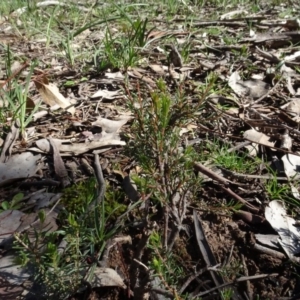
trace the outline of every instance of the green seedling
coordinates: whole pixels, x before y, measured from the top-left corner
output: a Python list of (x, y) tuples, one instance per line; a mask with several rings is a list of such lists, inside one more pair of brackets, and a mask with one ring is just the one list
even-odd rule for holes
[(290, 190), (289, 186), (287, 184), (281, 183), (277, 180), (277, 176), (275, 172), (270, 168), (268, 168), (269, 173), (272, 175), (272, 178), (266, 181), (265, 185), (264, 186), (266, 191), (268, 195), (271, 200), (279, 199), (283, 199), (287, 197)]
[(23, 193), (18, 193), (13, 197), (11, 201), (3, 201), (1, 204), (0, 212), (7, 210), (17, 210), (22, 207), (22, 203), (21, 202), (23, 201), (24, 195)]
[(233, 290), (230, 288), (229, 288), (222, 290), (221, 293), (222, 300), (228, 300), (232, 299), (232, 298), (234, 294)]

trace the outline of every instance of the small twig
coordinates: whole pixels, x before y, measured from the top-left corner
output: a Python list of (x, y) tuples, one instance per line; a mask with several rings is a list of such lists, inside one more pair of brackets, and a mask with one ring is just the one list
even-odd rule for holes
[(283, 75), (270, 90), (265, 94), (258, 99), (252, 102), (251, 104), (256, 104), (264, 99), (272, 93), (273, 93), (273, 92), (277, 87), (281, 81), (283, 77)]
[(142, 266), (146, 271), (149, 271), (149, 268), (144, 264), (140, 261), (134, 258), (133, 261), (134, 261), (138, 264)]
[(228, 187), (225, 186), (229, 184), (228, 183), (227, 180), (223, 177), (215, 173), (201, 164), (195, 162), (194, 164), (194, 168), (204, 174), (220, 183), (220, 188), (235, 199), (245, 205), (250, 211), (254, 213), (258, 213), (259, 211), (259, 209), (255, 207), (242, 198), (234, 192)]
[[(249, 300), (253, 300), (253, 292), (251, 288), (250, 282), (248, 279), (246, 282), (246, 289), (247, 295)], [(245, 275), (248, 277), (249, 275), (246, 263), (245, 258), (243, 254), (241, 254), (242, 263), (244, 270)]]
[(169, 214), (169, 208), (168, 204), (165, 204), (164, 211), (164, 230), (163, 237), (164, 235), (163, 241), (163, 245), (166, 250), (168, 246), (168, 230)]
[(162, 274), (159, 271), (158, 275), (163, 284), (173, 295), (173, 299), (178, 300), (182, 300), (182, 299), (178, 294), (177, 290), (174, 288), (170, 286), (169, 285), (166, 281)]
[(255, 179), (266, 179), (273, 180), (275, 179), (281, 181), (286, 181), (290, 180), (286, 177), (278, 177), (270, 175), (259, 175), (243, 174), (241, 173), (233, 172), (224, 168), (222, 168), (220, 169), (226, 173), (227, 173), (231, 176), (235, 177), (239, 177)]
[(0, 84), (0, 89), (4, 87), (5, 85), (19, 74), (27, 67), (29, 66), (29, 64), (27, 61), (19, 68), (8, 78), (3, 82), (5, 83)]
[(44, 179), (46, 180), (36, 181), (29, 181), (21, 183), (20, 186), (21, 188), (36, 187), (53, 186), (57, 187), (61, 184), (59, 183), (61, 182), (50, 179)]
[(31, 249), (27, 246), (29, 245), (27, 245), (21, 240), (19, 236), (20, 236), (20, 233), (18, 232), (17, 231), (14, 235), (15, 239), (28, 251), (31, 252)]
[(99, 159), (99, 155), (96, 153), (95, 152), (94, 157), (95, 174), (98, 184), (98, 194), (95, 200), (90, 203), (85, 215), (97, 206), (99, 206), (102, 202), (103, 201), (106, 190), (106, 186), (101, 166)]
[(204, 273), (207, 269), (207, 267), (203, 268), (198, 271), (194, 274), (189, 277), (184, 283), (178, 292), (180, 293), (178, 294), (182, 294), (188, 285), (195, 279), (200, 275)]
[(217, 174), (208, 168), (201, 164), (195, 162), (194, 164), (194, 168), (198, 171), (199, 171), (210, 178), (226, 186), (227, 184), (228, 186), (228, 180), (225, 178)]
[(226, 287), (234, 284), (237, 283), (249, 280), (252, 280), (264, 278), (274, 276), (278, 276), (278, 273), (275, 273), (271, 274), (263, 274), (251, 276), (244, 276), (239, 278), (235, 280), (221, 285), (210, 289), (206, 291), (198, 293), (197, 295), (194, 295), (193, 299), (200, 297), (201, 297), (219, 289), (222, 289)]
[(263, 246), (258, 244), (255, 244), (254, 247), (254, 249), (266, 254), (267, 254), (280, 259), (284, 259), (285, 257), (285, 255), (284, 254), (280, 252)]
[(54, 168), (55, 173), (59, 179), (62, 186), (64, 188), (70, 185), (70, 180), (69, 180), (67, 171), (64, 163), (60, 154), (60, 152), (57, 145), (51, 137), (48, 139), (50, 146), (52, 149), (53, 158)]
[(151, 288), (151, 292), (152, 291), (156, 293), (167, 297), (171, 299), (174, 299), (174, 295), (170, 292), (159, 288)]

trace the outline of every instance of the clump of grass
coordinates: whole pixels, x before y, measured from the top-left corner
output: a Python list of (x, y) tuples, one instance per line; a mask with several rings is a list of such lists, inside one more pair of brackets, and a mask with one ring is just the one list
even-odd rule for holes
[(4, 106), (1, 110), (1, 118), (5, 119), (7, 115), (11, 115), (12, 121), (16, 122), (17, 126), (16, 127), (20, 128), (20, 131), (23, 141), (27, 140), (26, 132), (26, 128), (30, 123), (33, 119), (33, 115), (39, 108), (39, 104), (35, 105), (34, 108), (30, 107), (30, 102), (31, 102), (29, 94), (29, 86), (34, 69), (37, 63), (35, 62), (30, 64), (24, 63), (25, 67), (29, 65), (29, 72), (25, 79), (25, 82), (18, 80), (20, 80), (19, 76), (15, 76), (11, 70), (12, 69), (13, 57), (12, 53), (9, 47), (7, 47), (6, 52), (6, 70), (7, 82), (5, 86), (0, 89), (0, 97)]
[(230, 146), (216, 139), (213, 141), (204, 141), (200, 148), (199, 153), (201, 153), (199, 156), (199, 160), (206, 162), (210, 162), (217, 166), (222, 167), (231, 171), (247, 174), (252, 174), (257, 168), (260, 162), (258, 159), (247, 157), (247, 154), (236, 151), (231, 151)]
[[(15, 234), (14, 248), (18, 254), (17, 263), (23, 267), (30, 266), (34, 269), (35, 282), (41, 285), (41, 297), (48, 299), (63, 299), (75, 293), (82, 287), (83, 281), (93, 277), (93, 272), (105, 249), (107, 241), (115, 235), (118, 230), (118, 226), (113, 226), (114, 222), (112, 218), (118, 207), (115, 207), (113, 211), (106, 212), (104, 201), (94, 208), (93, 212), (87, 213), (90, 204), (95, 198), (95, 180), (91, 180), (76, 186), (82, 195), (76, 199), (76, 203), (72, 203), (69, 213), (66, 209), (61, 211), (58, 219), (61, 224), (61, 230), (52, 231), (41, 231), (35, 230), (33, 240), (28, 232)], [(70, 194), (74, 198), (74, 190), (67, 190), (67, 196), (63, 201), (70, 200)], [(41, 226), (45, 221), (45, 215), (40, 210), (39, 215)], [(91, 262), (87, 262), (89, 257), (93, 258)]]
[[(123, 30), (123, 34), (113, 35), (108, 29), (106, 32), (104, 42), (104, 47), (103, 56), (100, 60), (102, 66), (111, 66), (115, 68), (119, 68), (126, 69), (129, 67), (135, 66), (138, 62), (140, 58), (139, 53), (146, 44), (147, 40), (147, 29), (148, 19), (140, 19), (133, 21), (130, 17), (126, 15), (126, 19), (128, 22), (124, 24)], [(98, 51), (100, 55), (101, 55), (101, 51)]]

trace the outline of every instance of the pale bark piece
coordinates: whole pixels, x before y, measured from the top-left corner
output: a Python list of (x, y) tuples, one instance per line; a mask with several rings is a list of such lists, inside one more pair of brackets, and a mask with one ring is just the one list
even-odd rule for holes
[(264, 145), (269, 147), (273, 147), (275, 144), (275, 140), (272, 140), (270, 137), (263, 133), (259, 132), (254, 129), (250, 129), (250, 130), (245, 131), (243, 137), (248, 140), (256, 143)]
[(256, 157), (258, 155), (259, 151), (259, 145), (257, 144), (253, 143), (249, 145), (247, 145), (244, 147), (248, 150), (248, 154), (251, 156)]
[(249, 89), (249, 94), (248, 96), (254, 99), (257, 99), (267, 94), (270, 89), (270, 85), (267, 83), (261, 80), (256, 79), (252, 79), (250, 80), (239, 82), (239, 84)]
[(131, 119), (131, 117), (126, 116), (126, 118), (119, 120), (112, 120), (100, 117), (98, 117), (96, 121), (91, 124), (94, 126), (98, 126), (102, 128), (106, 133), (113, 133), (118, 132), (123, 125), (126, 124), (129, 119)]
[[(45, 110), (41, 110), (43, 111), (35, 112), (37, 113), (33, 114), (33, 121), (35, 121), (49, 114), (49, 112)], [(51, 107), (50, 106), (50, 111), (54, 111), (60, 109), (60, 106), (56, 104), (57, 105), (55, 105)]]
[(291, 79), (291, 77), (297, 77), (297, 72), (293, 69), (292, 68), (285, 65), (286, 64), (281, 64), (283, 65), (280, 68), (280, 73), (284, 75), (285, 77), (286, 75), (288, 79)]
[[(37, 2), (35, 5), (38, 7), (55, 6), (65, 6), (68, 4), (63, 3), (60, 1), (52, 1), (48, 0), (48, 1)], [(25, 12), (28, 8), (29, 7), (23, 6), (25, 7), (19, 8), (12, 13), (11, 16), (19, 16)]]
[(155, 72), (157, 74), (161, 76), (164, 76), (165, 75), (165, 71), (163, 67), (160, 65), (154, 64), (150, 64), (149, 66), (151, 70)]
[(122, 81), (126, 78), (125, 77), (119, 70), (119, 72), (111, 73), (105, 73), (105, 77), (109, 79), (112, 79), (118, 81)]
[[(51, 147), (50, 143), (48, 139), (40, 139), (35, 142), (37, 147), (42, 151), (46, 153), (50, 153), (51, 151)], [(53, 143), (55, 143), (59, 150), (61, 151), (61, 147), (62, 147), (63, 140), (56, 139), (52, 139)]]
[(300, 194), (298, 190), (298, 188), (296, 188), (291, 182), (289, 183), (291, 190), (291, 191), (295, 199), (300, 200)]
[(283, 74), (286, 76), (284, 76), (286, 79), (286, 87), (289, 93), (294, 96), (296, 95), (296, 92), (293, 86), (293, 85), (292, 81), (291, 76), (287, 75), (289, 74)]
[(96, 287), (115, 286), (120, 287), (124, 289), (126, 288), (126, 285), (125, 285), (123, 280), (118, 273), (114, 270), (110, 268), (96, 268), (93, 281), (91, 283), (92, 287)]
[(122, 95), (121, 90), (114, 91), (106, 90), (98, 90), (98, 91), (94, 93), (91, 97), (92, 99), (97, 98), (107, 99), (110, 100), (120, 97)]
[(238, 9), (240, 10), (236, 10), (225, 13), (220, 16), (220, 20), (226, 20), (235, 19), (233, 18), (242, 14), (248, 15), (246, 14), (250, 13), (244, 9)]
[(300, 51), (298, 51), (294, 52), (292, 55), (289, 55), (285, 56), (284, 60), (285, 62), (298, 61), (300, 56)]
[(295, 255), (300, 253), (300, 228), (295, 226), (296, 220), (288, 216), (283, 202), (279, 200), (274, 200), (269, 203), (265, 210), (265, 216), (267, 220), (273, 228), (279, 235), (278, 241), (288, 257), (294, 261), (299, 261), (299, 258), (295, 257)]
[(257, 241), (261, 244), (265, 246), (274, 248), (278, 250), (280, 249), (280, 246), (278, 242), (278, 235), (272, 234), (267, 234), (269, 235), (263, 234), (255, 234), (255, 237)]
[[(113, 138), (109, 139), (109, 138), (102, 139), (98, 141), (92, 141), (89, 143), (73, 143), (63, 144), (63, 140), (58, 140), (52, 139), (58, 144), (58, 148), (61, 154), (69, 156), (72, 155), (79, 155), (87, 152), (91, 150), (93, 150), (104, 147), (106, 148), (112, 146), (118, 146), (116, 145), (122, 146), (126, 145), (126, 143), (122, 141), (120, 141), (120, 139), (114, 135), (109, 135)], [(35, 142), (38, 148), (30, 148), (29, 150), (35, 151), (39, 151), (45, 153), (50, 153), (50, 144), (48, 140), (46, 139), (42, 139)]]
[(7, 184), (19, 179), (28, 178), (35, 176), (40, 167), (38, 164), (38, 160), (40, 160), (42, 156), (40, 155), (34, 155), (30, 152), (22, 152), (24, 153), (14, 155), (10, 157), (8, 161), (4, 163), (0, 161), (0, 186)]
[(51, 107), (57, 104), (62, 108), (69, 108), (66, 110), (72, 114), (72, 116), (75, 112), (75, 107), (69, 107), (71, 103), (71, 102), (60, 93), (56, 85), (47, 82), (46, 78), (42, 78), (43, 82), (35, 80), (34, 81), (35, 84), (44, 102)]

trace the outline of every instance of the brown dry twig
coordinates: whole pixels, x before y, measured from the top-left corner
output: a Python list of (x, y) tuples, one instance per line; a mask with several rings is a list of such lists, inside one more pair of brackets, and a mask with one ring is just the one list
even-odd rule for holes
[(272, 274), (262, 274), (251, 276), (244, 276), (237, 279), (233, 281), (226, 283), (223, 284), (217, 287), (212, 288), (204, 292), (201, 292), (194, 296), (192, 299), (197, 299), (195, 298), (201, 297), (219, 289), (222, 289), (233, 284), (245, 281), (252, 280), (260, 279), (270, 277), (275, 277), (279, 275), (278, 273), (274, 273)]
[(247, 207), (250, 211), (254, 213), (258, 213), (259, 209), (255, 207), (242, 198), (234, 192), (228, 187), (228, 181), (223, 177), (215, 173), (211, 170), (199, 163), (195, 162), (193, 165), (196, 170), (199, 171), (209, 177), (218, 182), (221, 189), (238, 201)]
[(17, 69), (14, 73), (1, 84), (0, 85), (0, 89), (3, 88), (4, 88), (4, 86), (19, 74), (26, 68), (30, 65), (29, 64), (27, 60), (22, 66), (21, 64), (21, 67)]

